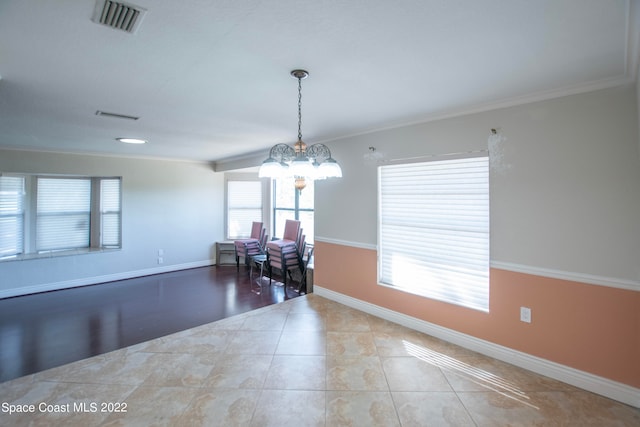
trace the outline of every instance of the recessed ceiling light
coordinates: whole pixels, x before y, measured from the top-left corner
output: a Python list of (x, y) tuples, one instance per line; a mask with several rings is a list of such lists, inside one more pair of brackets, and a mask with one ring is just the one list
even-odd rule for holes
[(116, 138), (116, 140), (124, 143), (133, 144), (144, 144), (148, 141), (142, 139), (132, 138)]

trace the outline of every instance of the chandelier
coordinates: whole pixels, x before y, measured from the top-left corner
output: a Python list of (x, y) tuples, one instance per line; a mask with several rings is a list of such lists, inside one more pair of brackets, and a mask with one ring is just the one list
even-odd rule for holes
[(259, 177), (279, 178), (286, 177), (293, 177), (295, 181), (295, 188), (300, 191), (305, 188), (307, 179), (312, 181), (334, 177), (342, 177), (342, 171), (340, 166), (331, 156), (331, 152), (327, 146), (319, 143), (308, 146), (302, 141), (301, 124), (301, 102), (302, 98), (301, 91), (302, 86), (301, 81), (310, 75), (304, 70), (292, 70), (291, 75), (298, 80), (298, 141), (292, 146), (282, 143), (274, 145), (270, 150), (269, 156), (262, 164), (259, 171)]

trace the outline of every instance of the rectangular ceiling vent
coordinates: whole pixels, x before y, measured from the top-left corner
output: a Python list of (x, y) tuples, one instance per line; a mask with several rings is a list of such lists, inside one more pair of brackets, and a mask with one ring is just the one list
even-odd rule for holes
[(123, 119), (132, 120), (138, 120), (139, 118), (140, 117), (126, 115), (122, 114), (106, 112), (105, 111), (97, 110), (95, 114), (99, 116), (100, 116)]
[(94, 10), (92, 21), (101, 24), (108, 26), (112, 28), (122, 30), (134, 34), (139, 27), (146, 12), (146, 9), (136, 6), (120, 2), (108, 0), (97, 0)]

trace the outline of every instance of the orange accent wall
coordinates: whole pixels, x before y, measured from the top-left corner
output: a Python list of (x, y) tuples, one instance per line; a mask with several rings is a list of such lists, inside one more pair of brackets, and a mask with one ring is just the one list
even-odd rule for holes
[[(422, 320), (551, 361), (635, 387), (640, 387), (640, 292), (550, 278), (492, 268), (490, 275), (490, 312), (486, 313), (402, 292), (386, 287), (377, 285), (377, 254), (375, 250), (365, 249), (322, 242), (315, 242), (314, 283), (318, 286)], [(532, 323), (528, 324), (519, 320), (521, 306), (531, 307)]]

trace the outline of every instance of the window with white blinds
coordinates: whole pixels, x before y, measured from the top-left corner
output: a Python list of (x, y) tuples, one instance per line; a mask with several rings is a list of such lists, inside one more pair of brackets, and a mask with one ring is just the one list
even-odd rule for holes
[(74, 249), (90, 247), (91, 179), (77, 178), (39, 178), (37, 180), (36, 225), (36, 251), (40, 252), (45, 251)]
[(23, 253), (24, 249), (24, 245), (23, 241), (24, 237), (25, 207), (25, 178), (16, 176), (0, 176), (0, 258), (14, 256)]
[(252, 222), (263, 222), (263, 199), (262, 190), (263, 186), (261, 181), (233, 180), (227, 180), (227, 239), (237, 239), (250, 237)]
[(0, 259), (10, 259), (26, 255), (37, 258), (38, 254), (81, 249), (114, 248), (121, 248), (121, 179), (101, 177), (66, 177), (18, 174), (14, 175), (0, 175)]
[(119, 248), (121, 245), (121, 179), (100, 179), (100, 224), (101, 228), (100, 233), (101, 247), (108, 248)]
[(415, 294), (478, 310), (489, 311), (489, 240), (489, 164), (487, 155), (476, 157), (440, 159), (426, 162), (385, 165), (379, 168), (379, 282), (384, 285)]

